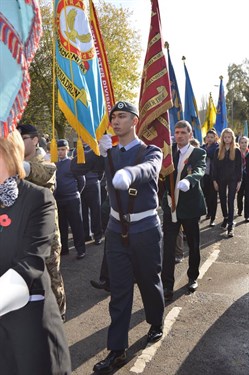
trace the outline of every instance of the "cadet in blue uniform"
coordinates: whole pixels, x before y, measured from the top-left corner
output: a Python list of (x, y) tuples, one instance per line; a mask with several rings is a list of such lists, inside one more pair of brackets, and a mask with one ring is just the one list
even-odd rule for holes
[[(126, 354), (125, 350), (128, 346), (128, 334), (132, 308), (134, 285), (134, 276), (141, 293), (145, 311), (146, 321), (151, 325), (147, 338), (147, 342), (157, 342), (162, 336), (162, 326), (164, 307), (163, 287), (160, 274), (162, 265), (161, 250), (161, 243), (162, 235), (160, 221), (157, 212), (158, 203), (157, 186), (162, 160), (162, 152), (157, 146), (146, 146), (141, 140), (137, 138), (135, 129), (138, 122), (138, 111), (135, 106), (127, 102), (119, 102), (111, 109), (110, 120), (115, 133), (119, 138), (119, 145), (112, 148), (110, 136), (104, 135), (99, 142), (101, 154), (104, 158), (108, 192), (110, 201), (110, 216), (106, 232), (106, 251), (110, 282), (111, 298), (109, 307), (111, 319), (111, 324), (108, 331), (107, 349), (111, 351), (106, 358), (94, 366), (93, 370), (99, 373), (107, 373), (122, 365), (126, 360)], [(111, 161), (106, 152), (110, 147)], [(77, 168), (76, 162), (73, 167)]]

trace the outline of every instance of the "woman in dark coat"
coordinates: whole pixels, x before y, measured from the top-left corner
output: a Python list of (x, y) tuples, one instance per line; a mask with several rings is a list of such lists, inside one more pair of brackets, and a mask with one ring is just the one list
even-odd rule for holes
[(0, 138), (0, 373), (6, 375), (67, 375), (71, 374), (70, 356), (64, 334), (62, 322), (56, 301), (50, 285), (50, 279), (46, 269), (45, 260), (49, 255), (54, 228), (54, 202), (53, 197), (49, 189), (43, 188), (24, 180), (25, 174), (23, 169), (24, 143), (19, 133), (16, 129), (5, 138)]
[(220, 201), (223, 217), (223, 221), (221, 225), (222, 228), (227, 230), (228, 237), (234, 237), (234, 225), (233, 221), (234, 217), (234, 202), (236, 194), (240, 188), (242, 176), (242, 164), (241, 153), (239, 149), (236, 145), (234, 132), (229, 128), (225, 128), (221, 133), (219, 149), (215, 151), (213, 170), (213, 181), (215, 190), (219, 192)]

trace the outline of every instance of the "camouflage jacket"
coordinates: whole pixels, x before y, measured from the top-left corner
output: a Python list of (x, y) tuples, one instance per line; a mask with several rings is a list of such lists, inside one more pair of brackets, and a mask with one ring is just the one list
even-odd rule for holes
[(55, 188), (56, 178), (56, 166), (55, 164), (45, 160), (43, 156), (37, 152), (37, 153), (32, 159), (28, 161), (30, 165), (30, 173), (28, 177), (25, 178), (37, 185), (49, 188), (52, 192), (53, 192)]

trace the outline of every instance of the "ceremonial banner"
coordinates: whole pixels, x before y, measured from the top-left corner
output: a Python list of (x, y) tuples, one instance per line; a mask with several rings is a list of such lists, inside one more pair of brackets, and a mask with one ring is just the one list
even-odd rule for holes
[(202, 144), (202, 136), (201, 127), (198, 110), (197, 105), (194, 94), (188, 71), (184, 61), (185, 78), (186, 76), (185, 87), (185, 102), (184, 115), (184, 119), (189, 122), (192, 126), (193, 132), (194, 137)]
[[(111, 109), (115, 103), (115, 99), (114, 94), (111, 77), (107, 56), (99, 24), (97, 15), (93, 1), (89, 0), (90, 10), (90, 24), (94, 42), (95, 47), (97, 54), (100, 70), (103, 90), (106, 104), (106, 108), (109, 116)], [(117, 138), (114, 133), (110, 123), (107, 132), (113, 136), (113, 144), (117, 144)]]
[(138, 136), (147, 144), (154, 144), (161, 148), (163, 152), (163, 162), (161, 172), (163, 178), (174, 170), (171, 149), (171, 137), (167, 110), (172, 107), (172, 105), (169, 76), (165, 56), (163, 50), (163, 43), (161, 35), (161, 24), (159, 8), (157, 0), (152, 0), (151, 22), (147, 50), (144, 63), (139, 102), (139, 108), (140, 120), (137, 129)]
[(219, 137), (222, 131), (222, 130), (228, 127), (227, 114), (226, 104), (224, 92), (223, 82), (223, 78), (224, 77), (220, 76), (220, 82), (219, 95), (217, 108), (216, 121), (215, 126), (214, 126), (216, 130)]
[(40, 12), (38, 2), (34, 0), (27, 1), (23, 0), (10, 0), (6, 1), (0, 1), (0, 94), (0, 137), (6, 136), (17, 124), (21, 118), (28, 101), (30, 93), (30, 78), (28, 69), (38, 47), (42, 31)]
[(58, 98), (59, 106), (70, 124), (81, 138), (85, 141), (98, 156), (99, 150), (97, 140), (101, 138), (108, 126), (108, 116), (106, 111), (105, 100), (102, 85), (100, 71), (96, 52), (89, 22), (86, 13), (85, 5), (83, 0), (55, 0), (55, 12), (56, 18), (55, 22), (57, 34), (56, 37), (56, 72), (58, 88)]
[(173, 104), (173, 107), (169, 109), (170, 126), (171, 134), (174, 134), (175, 124), (179, 121), (183, 119), (183, 112), (181, 100), (177, 82), (173, 66), (171, 60), (169, 49), (169, 44), (165, 42), (165, 47), (167, 48), (168, 58), (169, 73), (170, 81), (171, 92)]
[(210, 94), (208, 104), (205, 121), (202, 126), (202, 136), (205, 137), (206, 133), (207, 135), (208, 130), (212, 129), (216, 121), (216, 109), (214, 104), (213, 101), (211, 93)]

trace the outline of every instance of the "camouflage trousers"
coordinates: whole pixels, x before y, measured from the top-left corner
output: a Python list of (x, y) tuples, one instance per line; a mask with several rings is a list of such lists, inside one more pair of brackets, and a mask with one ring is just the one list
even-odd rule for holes
[(58, 218), (57, 209), (55, 209), (55, 230), (54, 237), (52, 241), (51, 250), (50, 256), (47, 258), (46, 263), (47, 267), (51, 280), (51, 286), (56, 298), (59, 308), (61, 315), (65, 315), (66, 309), (66, 298), (63, 279), (60, 270), (61, 245), (60, 234), (58, 224)]

